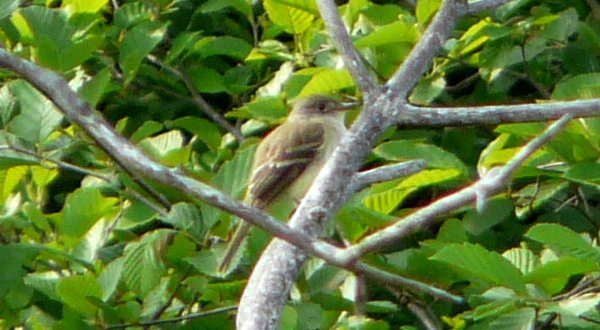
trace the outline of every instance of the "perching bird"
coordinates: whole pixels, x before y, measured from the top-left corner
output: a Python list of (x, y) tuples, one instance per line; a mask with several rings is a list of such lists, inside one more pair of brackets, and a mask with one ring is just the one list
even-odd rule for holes
[[(352, 108), (356, 104), (340, 103), (331, 97), (322, 95), (313, 95), (296, 102), (287, 120), (264, 138), (257, 148), (253, 161), (248, 188), (246, 193), (245, 202), (257, 208), (266, 209), (271, 205), (283, 198), (296, 202), (302, 199), (319, 172), (338, 144), (346, 130), (343, 111)], [(241, 220), (218, 268), (222, 272), (228, 272), (230, 264), (252, 226), (247, 222)]]

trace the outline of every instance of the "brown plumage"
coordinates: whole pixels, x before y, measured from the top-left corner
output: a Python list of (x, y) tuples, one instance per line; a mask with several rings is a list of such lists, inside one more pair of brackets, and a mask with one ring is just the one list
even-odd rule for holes
[[(266, 209), (280, 198), (288, 198), (296, 201), (301, 199), (318, 173), (337, 145), (346, 129), (343, 124), (343, 115), (340, 111), (348, 109), (348, 105), (342, 104), (327, 96), (315, 95), (297, 102), (285, 123), (273, 130), (259, 145), (255, 154), (245, 201), (251, 205), (262, 209)], [(227, 272), (230, 264), (250, 229), (251, 225), (243, 220), (240, 224), (228, 246), (219, 268), (223, 272)]]

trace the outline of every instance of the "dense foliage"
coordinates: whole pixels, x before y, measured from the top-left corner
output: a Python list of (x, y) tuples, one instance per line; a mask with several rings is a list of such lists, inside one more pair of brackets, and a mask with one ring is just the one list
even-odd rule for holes
[[(114, 124), (117, 130), (161, 163), (177, 168), (239, 199), (243, 194), (254, 147), (267, 130), (282, 121), (287, 113), (286, 101), (316, 93), (338, 93), (360, 98), (324, 27), (313, 0), (117, 0), (0, 0), (0, 44), (11, 52), (61, 74), (82, 97)], [(215, 268), (237, 219), (209, 205), (123, 171), (77, 127), (64, 120), (53, 104), (26, 82), (8, 71), (0, 71), (0, 202), (3, 208), (0, 223), (0, 327), (24, 326), (30, 329), (84, 329), (173, 319), (160, 328), (232, 329), (233, 311), (247, 277), (269, 236), (256, 230), (234, 274), (219, 274)], [(457, 306), (376, 282), (368, 282), (365, 314), (354, 314), (356, 276), (315, 259), (307, 264), (283, 313), (282, 329), (382, 329), (419, 327), (423, 318), (410, 306), (418, 305), (451, 329), (597, 328), (600, 321), (596, 280), (600, 265), (600, 250), (597, 245), (600, 222), (600, 120), (583, 119), (572, 122), (565, 131), (533, 156), (516, 174), (509, 190), (490, 199), (482, 213), (471, 207), (456, 210), (432, 227), (370, 259), (369, 263), (463, 296), (469, 305)], [(516, 0), (498, 9), (464, 18), (410, 97), (412, 103), (427, 105), (477, 105), (600, 97), (600, 20), (584, 0)], [(427, 159), (428, 169), (406, 178), (377, 184), (355, 195), (338, 213), (326, 234), (349, 244), (417, 208), (470, 183), (478, 174), (505, 163), (524, 143), (544, 130), (545, 122), (484, 127), (390, 129), (383, 135), (364, 168), (413, 159)], [(407, 2), (354, 0), (337, 2), (355, 44), (380, 79), (389, 78), (415, 44), (438, 7), (440, 0), (420, 0), (414, 9)], [(222, 114), (230, 125), (229, 132), (206, 111)], [(160, 192), (169, 202), (157, 200), (144, 189), (145, 184)], [(245, 138), (241, 142), (231, 133), (239, 129)]]

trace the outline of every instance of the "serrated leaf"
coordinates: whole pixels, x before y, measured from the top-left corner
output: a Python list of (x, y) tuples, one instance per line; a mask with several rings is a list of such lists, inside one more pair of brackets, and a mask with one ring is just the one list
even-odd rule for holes
[(519, 269), (522, 273), (526, 275), (530, 273), (535, 270), (538, 266), (540, 262), (539, 258), (533, 254), (534, 253), (530, 250), (522, 248), (514, 248), (503, 252), (502, 256), (508, 260)]
[(199, 40), (196, 40), (200, 37), (201, 33), (197, 31), (195, 32), (183, 32), (178, 34), (172, 42), (171, 48), (169, 50), (165, 59), (165, 63), (172, 63), (175, 59), (180, 58), (181, 60), (186, 57), (188, 52), (193, 49), (193, 45)]
[(263, 3), (265, 10), (273, 22), (283, 28), (287, 32), (293, 34), (300, 34), (310, 27), (315, 17), (309, 12), (286, 4), (281, 1), (275, 0), (265, 0)]
[(202, 57), (207, 57), (219, 55), (228, 56), (241, 61), (245, 59), (252, 49), (251, 45), (242, 39), (227, 36), (219, 37), (210, 36), (197, 41), (194, 47), (194, 51)]
[(413, 43), (418, 39), (418, 32), (415, 26), (402, 21), (398, 21), (378, 28), (369, 34), (356, 40), (354, 44), (357, 48), (374, 47), (398, 43), (402, 42)]
[(493, 329), (504, 330), (528, 330), (533, 328), (536, 322), (536, 318), (537, 314), (535, 308), (522, 308), (503, 315), (501, 315), (495, 320), (490, 323), (490, 325)]
[(568, 256), (556, 260), (550, 261), (536, 268), (528, 274), (526, 274), (525, 278), (528, 282), (537, 284), (540, 287), (549, 295), (554, 295), (562, 290), (572, 275), (583, 274), (596, 271), (600, 268), (597, 263), (591, 260), (584, 260)]
[(108, 301), (116, 291), (118, 285), (120, 281), (124, 265), (124, 258), (119, 258), (106, 265), (106, 266), (99, 275), (97, 281), (101, 287), (103, 293), (101, 298), (104, 302)]
[(416, 11), (416, 16), (419, 23), (424, 28), (433, 16), (441, 4), (441, 0), (421, 0), (417, 2)]
[(102, 97), (109, 83), (111, 78), (111, 74), (109, 68), (105, 68), (100, 71), (90, 80), (85, 83), (78, 91), (78, 92), (83, 99), (89, 103), (92, 108), (96, 108), (95, 107)]
[(431, 259), (446, 263), (458, 271), (482, 281), (495, 285), (504, 286), (521, 293), (525, 292), (525, 283), (521, 274), (518, 269), (507, 260), (499, 254), (493, 251), (489, 251), (481, 246), (467, 243), (462, 244), (450, 244), (431, 257)]
[(200, 6), (200, 11), (203, 13), (210, 13), (216, 11), (221, 10), (228, 7), (233, 8), (239, 11), (248, 17), (252, 14), (252, 8), (249, 2), (244, 0), (208, 0)]
[(74, 238), (79, 238), (83, 235), (102, 217), (113, 210), (113, 206), (118, 201), (117, 198), (107, 197), (102, 196), (98, 189), (94, 188), (81, 188), (68, 195), (62, 210), (62, 222), (59, 227), (63, 234)]
[(552, 99), (557, 100), (564, 100), (587, 99), (600, 97), (600, 73), (589, 73), (575, 76), (565, 80), (557, 84), (552, 94)]
[(195, 135), (199, 139), (206, 143), (206, 144), (211, 150), (215, 151), (219, 148), (221, 141), (222, 136), (220, 131), (218, 127), (213, 123), (205, 119), (197, 117), (185, 116), (187, 117), (180, 117), (173, 121), (172, 125), (175, 127), (184, 129), (189, 132)]
[(327, 94), (339, 91), (343, 89), (351, 88), (355, 86), (354, 82), (347, 70), (326, 69), (314, 74), (299, 94), (300, 97), (316, 94)]
[(466, 230), (473, 235), (479, 235), (505, 220), (513, 214), (513, 204), (511, 200), (507, 198), (494, 198), (487, 201), (485, 209), (483, 211), (479, 212), (475, 210), (471, 210), (467, 212), (463, 219), (463, 223)]
[(171, 224), (177, 228), (185, 230), (191, 226), (195, 222), (201, 221), (200, 215), (196, 207), (191, 204), (187, 203), (176, 203), (171, 209), (166, 217), (162, 220), (167, 223)]
[(444, 150), (438, 146), (420, 143), (415, 141), (403, 140), (396, 140), (388, 142), (382, 143), (373, 150), (374, 154), (384, 159), (397, 162), (418, 159), (424, 159), (427, 163), (428, 168), (454, 168), (465, 174), (469, 172), (466, 167), (454, 154)]
[(60, 299), (56, 291), (56, 287), (58, 283), (61, 278), (57, 273), (52, 271), (40, 273), (30, 273), (23, 277), (23, 281), (27, 286), (31, 287), (44, 294), (53, 300), (60, 301)]
[(10, 82), (10, 90), (18, 100), (20, 105), (20, 112), (9, 124), (10, 131), (20, 138), (33, 143), (39, 143), (44, 141), (61, 122), (63, 117), (61, 113), (56, 110), (52, 103), (39, 92), (26, 82), (21, 80)]
[(64, 0), (62, 3), (62, 8), (64, 8), (72, 14), (77, 13), (95, 13), (101, 10), (107, 5), (109, 0)]
[(161, 41), (166, 31), (166, 27), (164, 25), (152, 24), (144, 24), (136, 26), (126, 33), (119, 47), (119, 64), (122, 69), (127, 84), (134, 79), (143, 60)]
[(236, 152), (234, 158), (224, 164), (219, 170), (213, 181), (223, 192), (235, 198), (240, 198), (242, 194), (245, 190), (256, 146), (257, 145), (253, 145)]
[(187, 73), (189, 77), (193, 83), (195, 88), (200, 92), (205, 93), (218, 93), (226, 91), (226, 88), (223, 76), (217, 71), (213, 69), (206, 67), (199, 66), (195, 66), (187, 69)]
[(93, 317), (99, 308), (90, 302), (89, 298), (100, 298), (102, 295), (102, 289), (92, 274), (87, 274), (85, 275), (75, 275), (68, 277), (62, 278), (57, 285), (56, 290), (59, 298), (76, 311), (87, 317)]
[(158, 284), (162, 275), (164, 274), (165, 269), (157, 253), (156, 245), (168, 235), (168, 231), (163, 230), (156, 231), (143, 237), (141, 241), (128, 244), (124, 252), (124, 266), (122, 276), (124, 283), (139, 296), (144, 296)]
[(21, 0), (2, 0), (2, 4), (0, 7), (0, 20), (2, 20), (10, 15), (19, 7), (20, 1)]
[(372, 193), (365, 197), (363, 201), (364, 205), (370, 209), (385, 214), (389, 214), (397, 208), (403, 200), (413, 192), (417, 190), (417, 188), (411, 188), (409, 189), (392, 189), (379, 193)]
[(288, 111), (283, 99), (279, 96), (270, 96), (266, 97), (259, 97), (250, 102), (246, 103), (240, 108), (232, 112), (228, 113), (228, 116), (247, 119), (252, 118), (269, 122), (278, 122), (288, 114)]
[(151, 8), (147, 4), (143, 2), (134, 2), (130, 3), (126, 3), (118, 7), (115, 11), (114, 17), (115, 25), (121, 28), (127, 28), (134, 25), (144, 21), (148, 21), (152, 19), (154, 15)]
[(61, 71), (70, 69), (80, 64), (91, 56), (93, 52), (97, 50), (104, 40), (102, 37), (93, 35), (88, 33), (83, 33), (70, 24), (65, 11), (56, 9), (51, 9), (39, 6), (31, 6), (24, 9), (20, 12), (35, 43), (37, 50), (37, 55), (39, 62), (45, 66)]
[(539, 224), (530, 229), (525, 236), (529, 238), (537, 241), (545, 245), (559, 255), (573, 256), (582, 259), (590, 259), (599, 262), (600, 260), (600, 252), (597, 247), (593, 246), (579, 235), (568, 228), (557, 224), (545, 223), (543, 224)]

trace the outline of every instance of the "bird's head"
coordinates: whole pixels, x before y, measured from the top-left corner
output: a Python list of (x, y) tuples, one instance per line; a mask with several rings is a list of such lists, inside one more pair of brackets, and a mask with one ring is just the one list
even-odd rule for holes
[(337, 116), (342, 111), (354, 108), (357, 103), (343, 103), (338, 101), (332, 97), (324, 95), (312, 95), (295, 102), (292, 111), (292, 115), (310, 116), (317, 115), (328, 115)]

